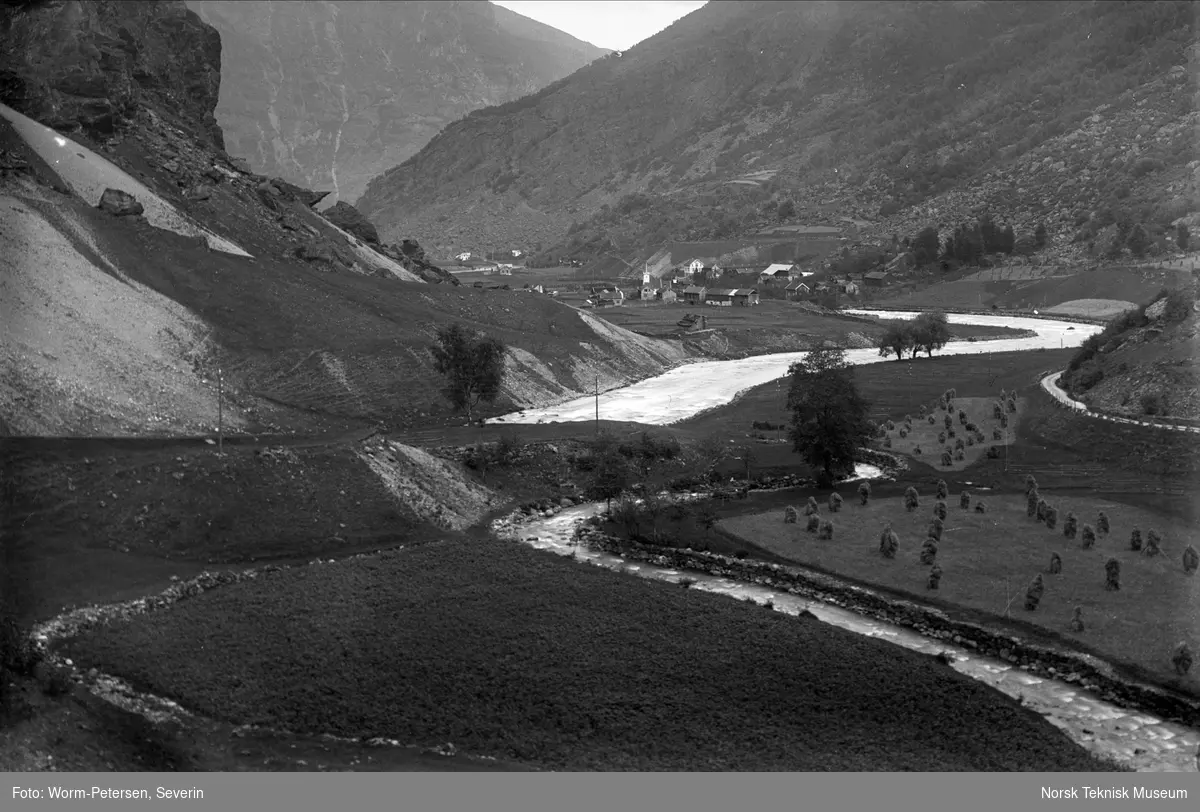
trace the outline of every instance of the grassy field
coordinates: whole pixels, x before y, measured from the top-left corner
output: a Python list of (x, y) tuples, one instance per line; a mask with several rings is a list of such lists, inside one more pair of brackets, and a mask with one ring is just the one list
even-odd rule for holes
[(480, 539), (423, 546), (356, 563), (304, 568), (213, 591), (131, 622), (100, 628), (68, 648), (78, 662), (123, 674), (137, 683), (220, 719), (349, 735), (380, 735), (420, 744), (451, 742), (466, 752), (494, 755), (536, 766), (570, 770), (854, 770), (1090, 771), (1106, 769), (1030, 710), (929, 658), (813, 621), (791, 618), (726, 598), (635, 579), (509, 543)]
[[(973, 494), (974, 500), (986, 500), (987, 514), (961, 509), (958, 492), (950, 494), (945, 530), (935, 559), (945, 573), (935, 596), (943, 601), (1002, 616), (1009, 613), (1100, 651), (1110, 658), (1139, 665), (1166, 683), (1176, 679), (1170, 659), (1174, 646), (1186, 639), (1194, 648), (1200, 623), (1200, 579), (1186, 575), (1179, 560), (1185, 545), (1196, 540), (1196, 527), (1143, 510), (1082, 494), (1041, 493), (1060, 513), (1055, 531), (1027, 516), (1025, 498), (1019, 494), (995, 495), (986, 491)], [(862, 507), (849, 488), (842, 511), (826, 515), (836, 526), (833, 541), (819, 541), (799, 524), (784, 524), (782, 511), (733, 518), (721, 522), (726, 530), (793, 561), (925, 597), (928, 566), (919, 565), (919, 554), (933, 516), (934, 494), (926, 489), (915, 512), (906, 512), (900, 498), (877, 499)], [(1094, 549), (1083, 549), (1080, 541), (1064, 538), (1063, 525), (1068, 510), (1094, 528), (1100, 511), (1107, 513), (1112, 527), (1108, 536), (1098, 536)], [(1150, 558), (1129, 549), (1129, 535), (1136, 526), (1143, 534), (1155, 527), (1164, 539), (1162, 556)], [(1039, 572), (1047, 586), (1036, 612), (1023, 609), (1024, 590)], [(895, 560), (885, 559), (879, 552), (879, 535), (889, 522), (901, 540)], [(1105, 561), (1114, 556), (1121, 564), (1120, 591), (1110, 592), (1105, 589)], [(1180, 687), (1194, 694), (1200, 693), (1200, 676), (1194, 673), (1178, 682)], [(1073, 611), (1082, 606), (1085, 630), (1079, 634), (1069, 629)], [(1049, 557), (1056, 551), (1062, 558), (1062, 574), (1048, 574)]]
[[(1001, 449), (1017, 440), (1016, 425), (1023, 401), (1019, 398), (1017, 414), (1008, 413), (1009, 423), (1007, 430), (994, 415), (994, 406), (999, 396), (999, 390), (994, 397), (955, 398), (949, 412), (932, 403), (926, 404), (927, 412), (913, 411), (911, 429), (906, 429), (903, 422), (893, 421), (894, 428), (887, 431), (885, 443), (882, 439), (876, 441), (879, 446), (889, 451), (918, 459), (941, 470), (962, 470), (976, 463), (993, 446)], [(982, 442), (976, 440), (963, 426), (973, 423), (985, 435)], [(944, 465), (941, 456), (943, 451), (951, 452), (951, 466)], [(957, 443), (960, 439), (964, 442), (961, 461), (957, 456)], [(948, 430), (945, 421), (948, 416), (951, 422)], [(960, 413), (966, 415), (966, 423), (959, 417)], [(928, 416), (934, 417), (934, 423), (929, 423)], [(949, 436), (952, 429), (956, 436)]]

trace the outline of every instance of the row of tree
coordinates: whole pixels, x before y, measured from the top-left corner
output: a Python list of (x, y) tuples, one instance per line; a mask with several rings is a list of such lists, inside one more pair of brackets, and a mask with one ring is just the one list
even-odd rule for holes
[(878, 347), (880, 356), (888, 357), (895, 353), (898, 361), (903, 360), (907, 351), (914, 359), (920, 351), (925, 351), (931, 358), (933, 351), (942, 349), (950, 339), (950, 332), (947, 315), (939, 312), (928, 312), (920, 315), (912, 321), (898, 321), (888, 327), (880, 337)]
[(938, 261), (954, 260), (963, 265), (979, 265), (986, 255), (995, 253), (1028, 255), (1044, 248), (1048, 242), (1048, 230), (1045, 223), (1039, 223), (1032, 236), (1028, 235), (1017, 238), (1012, 225), (1000, 226), (986, 213), (974, 222), (959, 224), (943, 245), (938, 227), (930, 226), (918, 232), (916, 236), (906, 241), (913, 252), (915, 263), (919, 266), (931, 264)]

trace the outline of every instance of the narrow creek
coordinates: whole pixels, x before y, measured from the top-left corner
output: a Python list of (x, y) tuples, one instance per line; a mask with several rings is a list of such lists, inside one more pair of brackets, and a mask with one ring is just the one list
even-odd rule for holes
[(1141, 772), (1196, 772), (1200, 731), (1140, 712), (1124, 710), (1068, 682), (1036, 676), (1002, 660), (984, 657), (970, 649), (923, 636), (914, 631), (786, 592), (691, 570), (668, 569), (593, 550), (577, 542), (573, 535), (577, 524), (602, 511), (604, 503), (591, 503), (563, 509), (557, 514), (520, 525), (512, 536), (535, 548), (578, 558), (588, 563), (650, 579), (676, 583), (685, 578), (695, 582), (689, 587), (759, 604), (772, 603), (775, 610), (795, 617), (806, 609), (823, 622), (933, 656), (944, 651), (954, 656), (953, 668), (1023, 702), (1025, 706), (1044, 716), (1082, 747)]

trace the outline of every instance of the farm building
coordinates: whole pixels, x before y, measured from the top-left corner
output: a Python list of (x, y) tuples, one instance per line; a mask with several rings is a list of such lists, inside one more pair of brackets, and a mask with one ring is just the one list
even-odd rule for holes
[(705, 303), (711, 306), (732, 306), (735, 291), (731, 289), (716, 289), (708, 292)]
[(706, 303), (715, 306), (746, 306), (759, 304), (759, 295), (757, 289), (747, 288), (740, 289), (725, 289), (710, 291), (707, 297)]
[(798, 269), (794, 264), (782, 263), (773, 263), (759, 274), (759, 280), (762, 282), (767, 282), (789, 280), (799, 273)]
[(689, 286), (684, 289), (682, 296), (684, 301), (689, 304), (700, 304), (705, 302), (707, 298), (707, 291), (705, 287), (701, 286)]
[(785, 295), (787, 299), (795, 301), (811, 295), (812, 290), (810, 286), (802, 281), (796, 280), (789, 284), (785, 289)]
[(870, 286), (883, 286), (887, 281), (889, 277), (888, 273), (881, 271), (867, 273), (864, 277), (864, 284)]
[(733, 291), (733, 304), (740, 306), (745, 306), (758, 305), (760, 302), (758, 290), (751, 288), (742, 288)]
[(676, 301), (678, 297), (677, 293), (673, 290), (669, 288), (666, 288), (656, 291), (655, 298), (660, 301), (668, 303)]

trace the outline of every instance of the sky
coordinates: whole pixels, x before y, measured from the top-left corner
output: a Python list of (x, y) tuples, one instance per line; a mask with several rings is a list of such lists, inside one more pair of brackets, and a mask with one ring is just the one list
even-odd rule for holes
[(705, 0), (639, 0), (632, 2), (624, 0), (492, 0), (495, 4), (555, 28), (599, 47), (615, 50), (624, 50), (664, 29), (676, 20), (703, 6)]

